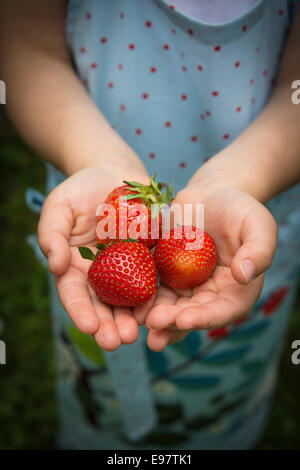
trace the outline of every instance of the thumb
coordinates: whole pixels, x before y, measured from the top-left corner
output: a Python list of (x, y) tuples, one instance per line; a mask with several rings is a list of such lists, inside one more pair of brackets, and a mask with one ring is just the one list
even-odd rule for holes
[(48, 260), (49, 270), (55, 275), (63, 274), (69, 266), (71, 255), (69, 244), (69, 240), (73, 224), (71, 211), (66, 203), (56, 202), (50, 193), (43, 205), (38, 227), (38, 239), (41, 250)]
[(276, 248), (278, 230), (276, 222), (270, 212), (261, 204), (258, 208), (256, 207), (249, 212), (245, 218), (242, 224), (240, 237), (242, 244), (233, 258), (231, 266), (232, 275), (240, 284), (247, 284), (264, 272), (270, 267)]

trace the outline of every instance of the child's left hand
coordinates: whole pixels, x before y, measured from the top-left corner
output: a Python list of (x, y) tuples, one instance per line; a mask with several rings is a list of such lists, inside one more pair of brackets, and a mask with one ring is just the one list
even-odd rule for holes
[(242, 190), (223, 187), (205, 190), (205, 185), (188, 187), (179, 193), (174, 202), (182, 204), (187, 203), (204, 203), (205, 217), (205, 231), (214, 238), (218, 253), (218, 264), (209, 280), (193, 289), (177, 290), (161, 285), (153, 305), (147, 313), (147, 307), (139, 307), (134, 314), (141, 324), (144, 319), (149, 330), (148, 345), (152, 350), (159, 351), (165, 348), (169, 344), (182, 340), (191, 330), (208, 329), (216, 329), (231, 323), (249, 312), (259, 296), (263, 285), (264, 273), (271, 263), (276, 249), (277, 231), (276, 223), (271, 214), (264, 206), (251, 196)]

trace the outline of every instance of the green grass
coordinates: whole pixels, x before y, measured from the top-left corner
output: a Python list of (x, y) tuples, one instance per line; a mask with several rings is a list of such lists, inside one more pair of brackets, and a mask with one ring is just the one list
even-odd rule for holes
[[(46, 271), (34, 257), (30, 248), (26, 243), (26, 236), (36, 231), (38, 216), (30, 212), (25, 205), (24, 194), (26, 187), (31, 186), (43, 192), (45, 180), (45, 169), (40, 159), (27, 148), (0, 114), (1, 202), (0, 214), (1, 268), (0, 297), (0, 338), (6, 342), (7, 350), (7, 364), (0, 366), (1, 388), (0, 415), (0, 449), (55, 449), (54, 443), (57, 421), (54, 393), (54, 365), (52, 359), (52, 338), (47, 287), (47, 278)], [(265, 433), (257, 448), (262, 449), (300, 449), (300, 406), (298, 400), (300, 393), (300, 368), (291, 364), (291, 342), (295, 339), (300, 339), (300, 297), (291, 319), (287, 338), (281, 361), (280, 378), (271, 415), (268, 421)]]
[(47, 287), (47, 278), (46, 271), (35, 258), (26, 242), (26, 236), (36, 231), (38, 216), (30, 212), (25, 205), (24, 193), (27, 186), (33, 186), (42, 191), (45, 180), (45, 169), (41, 161), (28, 150), (0, 115), (1, 200), (0, 217), (1, 274), (0, 291), (0, 313), (1, 325), (0, 338), (6, 342), (7, 364), (0, 366), (1, 382), (0, 423), (0, 449), (39, 449), (53, 448), (56, 425), (56, 415), (54, 395), (54, 369), (52, 359), (52, 340)]

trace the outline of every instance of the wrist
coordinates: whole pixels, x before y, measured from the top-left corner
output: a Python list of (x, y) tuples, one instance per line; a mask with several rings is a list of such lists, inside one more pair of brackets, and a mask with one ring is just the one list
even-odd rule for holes
[(279, 192), (274, 185), (274, 180), (272, 176), (279, 169), (273, 168), (272, 161), (276, 161), (273, 152), (268, 146), (256, 145), (252, 144), (245, 153), (245, 146), (236, 141), (221, 151), (205, 163), (194, 175), (188, 183), (189, 189), (200, 185), (202, 190), (206, 195), (224, 189), (237, 189), (245, 192), (264, 204)]
[(60, 168), (66, 176), (70, 176), (85, 168), (90, 167), (106, 169), (113, 169), (125, 174), (127, 179), (128, 178), (138, 177), (147, 181), (149, 179), (145, 168), (138, 156), (127, 146), (125, 149), (117, 146), (116, 148), (110, 147), (109, 149), (98, 145), (93, 151), (85, 152), (69, 152), (60, 159)]

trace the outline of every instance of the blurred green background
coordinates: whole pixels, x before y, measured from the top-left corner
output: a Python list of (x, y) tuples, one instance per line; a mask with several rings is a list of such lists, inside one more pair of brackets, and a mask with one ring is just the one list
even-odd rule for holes
[[(54, 389), (54, 364), (52, 358), (52, 338), (50, 321), (46, 270), (36, 259), (25, 238), (36, 231), (38, 216), (26, 207), (24, 197), (25, 190), (29, 185), (44, 193), (45, 175), (45, 168), (42, 162), (22, 141), (7, 121), (0, 108), (0, 133), (1, 185), (0, 232), (1, 244), (0, 321), (0, 339), (5, 341), (7, 348), (7, 365), (0, 365), (0, 449), (54, 449), (57, 423)], [(300, 339), (300, 294), (290, 320), (290, 324), (281, 361), (280, 378), (271, 415), (263, 437), (257, 449), (300, 449), (300, 365), (296, 366), (291, 363), (291, 344), (293, 340)]]

